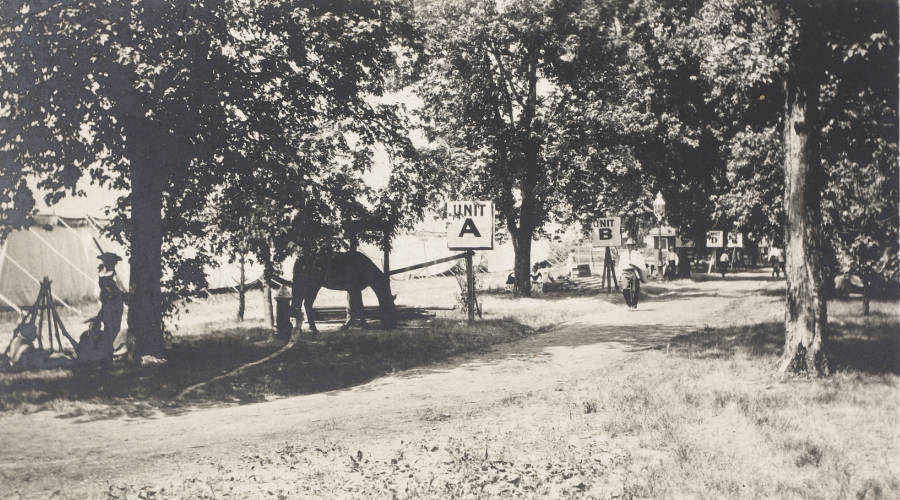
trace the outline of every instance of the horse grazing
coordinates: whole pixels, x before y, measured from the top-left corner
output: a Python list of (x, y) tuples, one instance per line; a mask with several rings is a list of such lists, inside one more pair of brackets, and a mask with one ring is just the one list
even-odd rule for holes
[[(307, 319), (311, 332), (317, 333), (314, 319), (313, 304), (319, 291), (323, 287), (335, 290), (342, 290), (352, 293), (358, 293), (370, 286), (377, 296), (383, 325), (390, 328), (396, 325), (396, 310), (393, 296), (390, 291), (389, 279), (368, 257), (356, 251), (310, 255), (300, 255), (295, 262), (293, 272), (292, 297), (292, 309), (295, 311), (298, 331), (302, 323), (301, 300), (306, 312)], [(349, 326), (350, 317), (344, 327)]]

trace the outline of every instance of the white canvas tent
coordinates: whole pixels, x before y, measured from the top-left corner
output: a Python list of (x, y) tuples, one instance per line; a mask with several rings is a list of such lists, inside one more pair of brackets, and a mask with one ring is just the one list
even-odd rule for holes
[[(80, 313), (79, 304), (98, 301), (98, 279), (99, 251), (92, 238), (97, 239), (104, 250), (114, 252), (125, 258), (122, 248), (100, 235), (97, 221), (90, 218), (67, 218), (54, 215), (37, 215), (31, 228), (12, 231), (0, 245), (0, 301), (4, 306), (18, 310), (24, 306), (31, 306), (38, 294), (41, 280), (45, 277), (51, 279), (53, 295), (65, 307)], [(128, 266), (120, 264), (116, 269), (123, 284), (128, 282)]]
[[(21, 308), (32, 305), (40, 288), (40, 282), (45, 276), (51, 280), (53, 295), (62, 306), (73, 312), (92, 314), (99, 300), (98, 273), (100, 251), (92, 240), (96, 239), (104, 251), (116, 253), (123, 258), (116, 269), (120, 282), (127, 287), (129, 280), (128, 258), (124, 247), (100, 235), (100, 227), (106, 222), (90, 217), (62, 217), (55, 215), (42, 214), (35, 216), (34, 223), (30, 228), (12, 231), (0, 245), (0, 308), (11, 308), (21, 313)], [(234, 291), (239, 284), (240, 271), (239, 264), (222, 258), (215, 267), (206, 268), (208, 291)], [(262, 265), (248, 262), (245, 266), (245, 282), (248, 286), (262, 276)]]

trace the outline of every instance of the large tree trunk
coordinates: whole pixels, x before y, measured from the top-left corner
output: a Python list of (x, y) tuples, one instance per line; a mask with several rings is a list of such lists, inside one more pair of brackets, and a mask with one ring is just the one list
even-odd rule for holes
[(789, 78), (785, 85), (786, 102), (784, 119), (785, 171), (785, 241), (786, 251), (787, 303), (785, 319), (785, 349), (779, 365), (779, 372), (827, 374), (829, 370), (826, 354), (827, 307), (823, 287), (822, 245), (820, 229), (820, 200), (825, 178), (818, 152), (818, 87), (815, 78), (807, 78), (799, 83)]
[(527, 228), (520, 227), (516, 238), (516, 243), (514, 246), (514, 269), (516, 280), (514, 292), (517, 295), (526, 296), (530, 296), (531, 292), (531, 247), (533, 231)]
[(527, 103), (524, 107), (521, 122), (521, 126), (525, 133), (523, 138), (524, 162), (524, 170), (522, 178), (521, 191), (522, 200), (518, 225), (518, 230), (514, 237), (517, 242), (514, 246), (516, 283), (514, 292), (519, 295), (531, 296), (531, 256), (532, 242), (535, 230), (539, 204), (538, 197), (539, 139), (533, 129), (537, 106), (537, 51), (532, 49), (529, 63)]
[(531, 251), (535, 228), (536, 180), (537, 159), (536, 154), (536, 146), (528, 143), (526, 155), (526, 171), (523, 178), (522, 199), (517, 231), (513, 237), (514, 241), (515, 264), (514, 269), (516, 278), (515, 295), (531, 296)]
[(165, 346), (163, 335), (163, 304), (161, 288), (162, 270), (162, 214), (163, 186), (167, 177), (162, 169), (155, 169), (144, 163), (134, 162), (132, 167), (130, 264), (129, 302), (127, 347), (129, 359), (133, 361), (139, 360), (142, 355), (164, 356)]

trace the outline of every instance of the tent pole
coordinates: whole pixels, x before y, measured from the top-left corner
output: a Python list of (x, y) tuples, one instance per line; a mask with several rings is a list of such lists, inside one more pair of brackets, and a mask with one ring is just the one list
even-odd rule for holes
[[(19, 269), (28, 277), (40, 286), (41, 282), (30, 273), (22, 266), (9, 256), (7, 254), (6, 259), (7, 260), (14, 265)], [(54, 298), (63, 306), (79, 315), (83, 315), (81, 311), (69, 305), (58, 297)]]
[(89, 222), (94, 228), (97, 232), (99, 236), (102, 232), (99, 227), (99, 226), (93, 219), (90, 215), (86, 215), (86, 218)]
[[(37, 333), (39, 345), (43, 349), (41, 338), (43, 334), (43, 326), (45, 313), (43, 305), (43, 293), (41, 293), (41, 298), (39, 299), (37, 308), (38, 312), (38, 318)], [(49, 335), (51, 350), (52, 352), (52, 335), (53, 334)], [(48, 311), (47, 316), (49, 322), (50, 316)]]

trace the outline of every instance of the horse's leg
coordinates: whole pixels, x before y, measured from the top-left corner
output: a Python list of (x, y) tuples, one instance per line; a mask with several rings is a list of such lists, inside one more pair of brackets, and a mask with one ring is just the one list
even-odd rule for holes
[(291, 302), (291, 310), (295, 321), (292, 334), (295, 336), (302, 333), (303, 313), (303, 297), (299, 295), (299, 291), (295, 288), (292, 293), (297, 294), (292, 297)]
[(347, 290), (347, 297), (346, 320), (341, 329), (346, 329), (353, 325), (354, 321), (362, 325), (365, 323), (364, 314), (364, 306), (362, 300), (362, 290), (355, 289)]
[(318, 332), (317, 328), (315, 324), (313, 305), (314, 302), (318, 293), (319, 289), (311, 289), (304, 298), (303, 304), (306, 312), (308, 325), (312, 334), (317, 334)]

